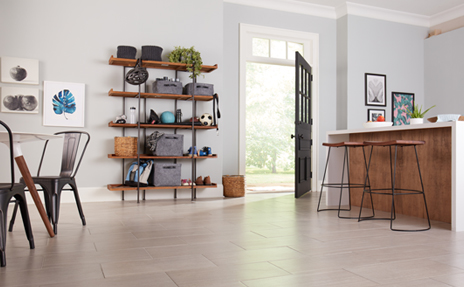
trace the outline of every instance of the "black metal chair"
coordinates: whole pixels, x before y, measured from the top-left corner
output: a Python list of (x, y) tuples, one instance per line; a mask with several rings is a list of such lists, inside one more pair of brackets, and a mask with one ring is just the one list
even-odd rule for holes
[(25, 185), (22, 183), (15, 183), (14, 166), (13, 146), (12, 133), (9, 127), (1, 120), (0, 123), (7, 131), (9, 136), (9, 146), (11, 177), (11, 183), (0, 183), (0, 255), (0, 266), (2, 267), (6, 266), (6, 257), (5, 253), (6, 245), (6, 227), (8, 206), (12, 198), (14, 197), (17, 205), (19, 205), (26, 235), (30, 245), (30, 249), (34, 249), (34, 241), (30, 221), (24, 189)]
[[(44, 194), (45, 207), (47, 212), (48, 217), (52, 224), (55, 234), (57, 234), (57, 226), (59, 217), (61, 194), (62, 190), (69, 190), (73, 191), (79, 214), (83, 225), (86, 225), (85, 218), (79, 197), (78, 190), (75, 178), (89, 142), (90, 140), (90, 136), (87, 132), (75, 131), (66, 131), (55, 133), (55, 135), (64, 135), (64, 141), (62, 155), (61, 171), (59, 176), (40, 176), (40, 172), (44, 158), (48, 143), (48, 140), (46, 141), (36, 177), (32, 177), (34, 183), (40, 185), (42, 188), (37, 190), (43, 190)], [(85, 145), (81, 151), (77, 166), (74, 169), (75, 162), (78, 157), (79, 144), (80, 144), (82, 135), (86, 135)], [(14, 216), (13, 214), (9, 229), (12, 230), (14, 223)], [(64, 188), (68, 184), (70, 188)], [(21, 183), (23, 180), (21, 177)]]

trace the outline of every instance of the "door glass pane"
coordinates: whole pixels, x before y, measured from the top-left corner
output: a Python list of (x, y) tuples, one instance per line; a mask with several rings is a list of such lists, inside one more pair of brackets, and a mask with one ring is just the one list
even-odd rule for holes
[(269, 39), (257, 38), (253, 38), (252, 43), (252, 52), (253, 56), (268, 57), (269, 57)]
[(275, 40), (271, 40), (271, 58), (287, 59), (286, 58), (286, 41)]
[(295, 59), (295, 52), (298, 51), (303, 57), (303, 44), (291, 42), (287, 42), (288, 48), (288, 59), (293, 60)]

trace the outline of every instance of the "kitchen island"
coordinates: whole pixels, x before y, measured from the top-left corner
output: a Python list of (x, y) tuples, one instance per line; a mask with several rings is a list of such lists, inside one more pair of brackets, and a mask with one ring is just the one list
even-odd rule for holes
[[(453, 231), (464, 231), (464, 122), (456, 122), (426, 123), (423, 124), (333, 131), (327, 133), (327, 142), (356, 141), (416, 140), (423, 140), (427, 143), (417, 148), (430, 219), (450, 223)], [(413, 147), (398, 148), (398, 161), (396, 177), (396, 183), (397, 187), (420, 189), (420, 184)], [(389, 151), (387, 147), (379, 147), (374, 150), (369, 176), (372, 188), (391, 187)], [(425, 210), (420, 196), (396, 196), (395, 201), (396, 213), (419, 217), (425, 217)], [(362, 148), (350, 149), (350, 177), (352, 183), (364, 183), (365, 177), (365, 171)], [(332, 149), (328, 172), (328, 182), (340, 182), (343, 159), (343, 149)], [(373, 195), (375, 210), (391, 211), (391, 197), (383, 195)], [(338, 206), (339, 190), (329, 189), (326, 198), (327, 206)], [(351, 204), (359, 206), (362, 194), (362, 189), (353, 189), (351, 193)], [(371, 147), (365, 147), (367, 160)], [(343, 205), (348, 203), (347, 196), (344, 196)]]

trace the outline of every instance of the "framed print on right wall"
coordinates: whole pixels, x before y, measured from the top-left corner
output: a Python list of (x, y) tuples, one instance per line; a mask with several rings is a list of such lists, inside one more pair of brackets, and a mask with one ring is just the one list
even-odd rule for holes
[(393, 126), (404, 125), (409, 125), (410, 119), (408, 112), (408, 110), (412, 112), (414, 111), (414, 94), (412, 93), (392, 92), (392, 116)]

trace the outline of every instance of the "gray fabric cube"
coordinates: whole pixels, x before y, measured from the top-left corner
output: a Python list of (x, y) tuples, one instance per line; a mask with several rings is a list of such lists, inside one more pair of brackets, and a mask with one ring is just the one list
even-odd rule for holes
[(181, 95), (182, 93), (182, 83), (180, 82), (161, 80), (157, 80), (153, 82), (153, 88), (152, 86), (153, 93), (168, 94), (174, 94)]
[(194, 96), (195, 95), (199, 95), (212, 96), (214, 93), (214, 88), (213, 84), (197, 83), (190, 83), (185, 85), (183, 93), (187, 95), (191, 95), (193, 91)]
[(148, 184), (156, 186), (181, 186), (181, 164), (158, 163), (154, 163), (154, 182)]
[(157, 143), (155, 151), (152, 153), (156, 156), (182, 156), (183, 154), (183, 135), (179, 134), (164, 134), (164, 135), (160, 137)]

